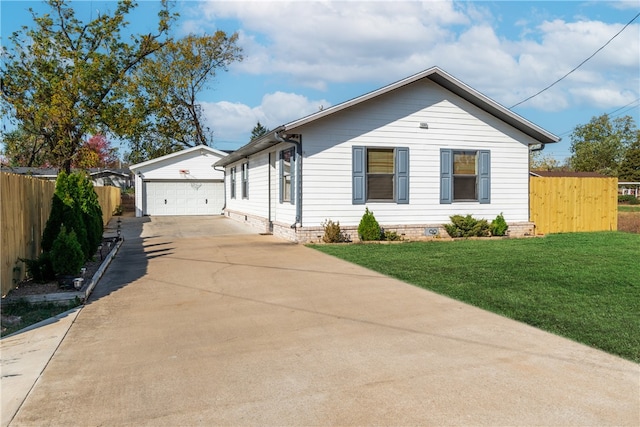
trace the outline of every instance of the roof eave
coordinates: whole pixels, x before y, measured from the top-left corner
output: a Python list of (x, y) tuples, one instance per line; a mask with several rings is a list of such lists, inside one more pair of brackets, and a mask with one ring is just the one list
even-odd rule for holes
[(224, 167), (239, 160), (249, 157), (251, 155), (267, 149), (279, 141), (276, 138), (276, 134), (285, 130), (285, 126), (279, 126), (279, 127), (258, 138), (255, 139), (237, 150), (222, 158), (212, 165), (215, 167)]

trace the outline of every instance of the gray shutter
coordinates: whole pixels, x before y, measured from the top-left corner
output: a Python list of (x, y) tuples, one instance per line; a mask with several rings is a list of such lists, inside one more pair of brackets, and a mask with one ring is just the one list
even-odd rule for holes
[(290, 203), (295, 206), (295, 191), (296, 183), (295, 179), (296, 175), (297, 150), (297, 146), (294, 146), (291, 156), (290, 161), (290, 177), (291, 181), (290, 190)]
[(489, 204), (490, 202), (490, 151), (486, 150), (478, 151), (478, 199), (479, 203), (484, 204)]
[(357, 146), (352, 147), (352, 204), (365, 204), (366, 200), (366, 170), (365, 165), (366, 159), (365, 157), (366, 151), (365, 147)]
[(409, 204), (409, 148), (396, 148), (396, 166), (395, 170), (396, 186), (396, 202), (399, 204)]
[(440, 154), (440, 204), (452, 204), (452, 187), (453, 181), (452, 158), (453, 152), (449, 149), (441, 149)]
[(279, 154), (279, 181), (278, 185), (279, 189), (279, 202), (283, 204), (284, 198), (284, 168), (283, 170), (284, 164), (283, 154), (281, 151)]

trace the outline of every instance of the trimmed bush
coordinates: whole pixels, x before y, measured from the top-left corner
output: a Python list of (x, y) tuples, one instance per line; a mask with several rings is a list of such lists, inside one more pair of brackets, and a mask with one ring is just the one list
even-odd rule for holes
[(58, 275), (76, 275), (80, 270), (84, 263), (85, 258), (80, 244), (77, 239), (76, 235), (74, 231), (67, 232), (65, 226), (63, 225), (58, 236), (55, 240), (52, 247), (50, 255), (51, 259), (51, 263), (54, 273)]
[(492, 236), (504, 236), (508, 229), (508, 225), (505, 220), (501, 212), (490, 224), (490, 231)]
[(484, 237), (489, 236), (489, 225), (486, 219), (477, 220), (470, 215), (463, 216), (461, 215), (454, 215), (450, 217), (452, 224), (444, 224), (444, 228), (451, 237)]
[(378, 222), (375, 218), (374, 214), (367, 207), (363, 216), (360, 222), (357, 230), (359, 236), (361, 240), (366, 241), (374, 241), (381, 240), (382, 232)]
[(633, 195), (619, 195), (618, 198), (618, 203), (627, 203), (631, 205), (635, 205), (640, 204), (640, 199), (639, 199)]
[(321, 224), (324, 229), (323, 242), (328, 243), (341, 243), (349, 241), (347, 237), (341, 230), (339, 222), (334, 222), (328, 219)]

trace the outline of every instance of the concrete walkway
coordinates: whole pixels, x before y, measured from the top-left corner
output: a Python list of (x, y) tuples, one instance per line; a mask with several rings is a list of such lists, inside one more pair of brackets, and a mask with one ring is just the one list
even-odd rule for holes
[(83, 308), (10, 425), (354, 425), (638, 425), (640, 421), (640, 366), (616, 357), (420, 289), (300, 246), (251, 232), (223, 218), (173, 218), (129, 219), (123, 223), (125, 242), (87, 305)]

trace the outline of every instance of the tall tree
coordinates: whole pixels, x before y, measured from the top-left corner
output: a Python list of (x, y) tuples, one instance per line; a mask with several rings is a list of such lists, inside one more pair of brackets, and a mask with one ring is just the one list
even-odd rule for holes
[(636, 139), (626, 152), (625, 157), (620, 167), (619, 176), (619, 180), (629, 182), (640, 182), (640, 130), (636, 130)]
[(571, 136), (572, 143), (570, 149), (572, 153), (570, 160), (571, 167), (576, 171), (597, 172), (610, 176), (618, 176), (620, 166), (628, 149), (637, 138), (638, 132), (633, 118), (629, 116), (611, 119), (605, 114), (594, 118), (587, 124), (576, 127)]
[(136, 103), (130, 103), (129, 113), (137, 125), (129, 136), (134, 143), (133, 149), (129, 156), (141, 159), (152, 153), (169, 152), (198, 145), (213, 145), (212, 133), (204, 123), (201, 106), (197, 99), (200, 92), (207, 87), (218, 71), (227, 69), (231, 63), (242, 60), (241, 49), (237, 44), (238, 34), (227, 35), (224, 31), (218, 31), (214, 34), (201, 36), (190, 35), (178, 40), (171, 41), (144, 61), (136, 73), (131, 92), (137, 91)]
[(251, 136), (251, 140), (253, 140), (262, 136), (268, 133), (269, 129), (265, 127), (258, 121), (256, 125), (252, 130)]
[(13, 47), (6, 51), (1, 70), (2, 84), (2, 113), (11, 115), (26, 132), (43, 140), (47, 146), (55, 166), (69, 171), (75, 154), (83, 143), (85, 135), (96, 132), (103, 128), (118, 131), (123, 120), (119, 114), (125, 101), (120, 98), (131, 74), (143, 60), (166, 44), (166, 36), (172, 17), (169, 12), (166, 0), (162, 0), (162, 8), (158, 15), (157, 33), (131, 36), (129, 43), (125, 42), (121, 33), (127, 28), (126, 17), (137, 4), (131, 0), (119, 0), (114, 14), (101, 14), (86, 24), (77, 19), (67, 0), (47, 0), (51, 12), (43, 15), (38, 15), (31, 8), (34, 24), (34, 28), (25, 27), (8, 37)]
[(28, 132), (22, 127), (18, 127), (4, 135), (4, 149), (3, 153), (9, 165), (15, 167), (21, 166), (28, 167), (38, 167), (49, 166), (51, 163), (51, 157), (44, 139), (39, 135), (35, 135)]

